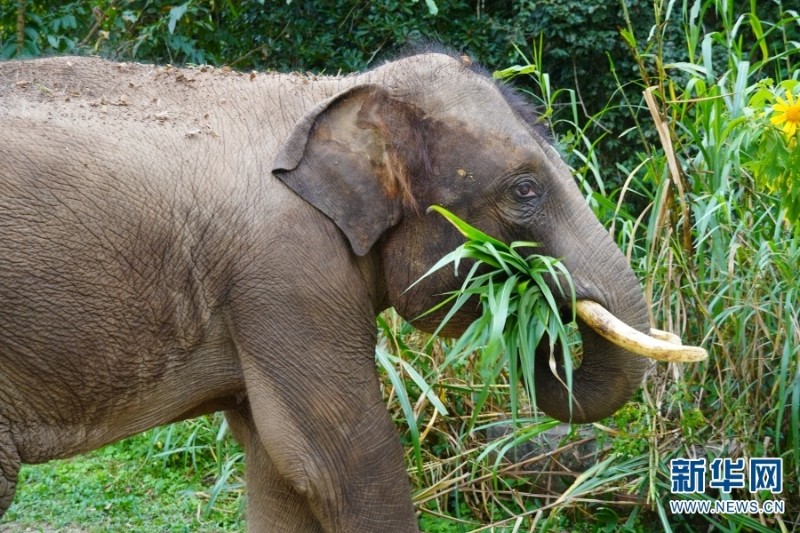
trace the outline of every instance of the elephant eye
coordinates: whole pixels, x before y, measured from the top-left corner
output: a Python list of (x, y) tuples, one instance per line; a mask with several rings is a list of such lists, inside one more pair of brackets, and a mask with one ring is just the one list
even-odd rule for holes
[(537, 193), (534, 186), (532, 182), (526, 180), (521, 182), (516, 185), (516, 194), (519, 199), (526, 200), (532, 199), (536, 197)]

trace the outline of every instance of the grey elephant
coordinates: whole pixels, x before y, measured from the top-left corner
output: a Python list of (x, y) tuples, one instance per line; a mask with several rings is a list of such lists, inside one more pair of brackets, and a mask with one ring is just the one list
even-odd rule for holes
[[(410, 321), (438, 302), (441, 294), (461, 285), (451, 271), (441, 271), (406, 291), (439, 258), (462, 242), (455, 229), (425, 208), (439, 203), (495, 237), (542, 242), (541, 252), (561, 258), (574, 279), (578, 298), (599, 304), (641, 336), (649, 329), (648, 311), (639, 284), (620, 251), (587, 206), (565, 165), (537, 131), (535, 117), (522, 101), (457, 56), (425, 52), (390, 62), (365, 73), (341, 77), (241, 73), (207, 67), (190, 69), (114, 63), (94, 58), (57, 58), (0, 63), (0, 516), (12, 502), (20, 465), (76, 455), (161, 424), (223, 410), (245, 451), (250, 531), (418, 531), (402, 451), (380, 393), (374, 358), (376, 314), (391, 306)], [(632, 343), (620, 348), (582, 323), (584, 354), (570, 397), (543, 352), (536, 362), (536, 401), (549, 415), (574, 422), (594, 421), (613, 413), (635, 393), (647, 364)], [(465, 310), (446, 331), (458, 335), (473, 317)], [(423, 331), (436, 328), (436, 316), (414, 322)]]

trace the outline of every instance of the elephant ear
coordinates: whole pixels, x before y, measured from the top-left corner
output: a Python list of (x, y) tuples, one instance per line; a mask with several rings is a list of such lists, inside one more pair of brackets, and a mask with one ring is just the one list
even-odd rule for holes
[(298, 122), (275, 160), (272, 173), (299, 195), (332, 219), (348, 239), (356, 255), (365, 255), (384, 232), (399, 222), (402, 217), (404, 205), (413, 205), (409, 180), (408, 158), (403, 156), (413, 145), (412, 113), (409, 106), (392, 98), (387, 89), (377, 85), (367, 84), (348, 89), (320, 103)]

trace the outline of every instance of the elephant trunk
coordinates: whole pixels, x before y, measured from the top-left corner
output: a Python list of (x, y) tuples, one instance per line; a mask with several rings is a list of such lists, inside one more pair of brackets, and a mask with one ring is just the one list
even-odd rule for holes
[[(612, 414), (631, 398), (641, 382), (649, 363), (647, 359), (609, 341), (586, 324), (579, 313), (578, 324), (583, 343), (582, 359), (578, 368), (573, 370), (571, 395), (566, 385), (560, 346), (550, 353), (549, 343), (543, 341), (537, 350), (535, 366), (535, 387), (537, 404), (545, 413), (560, 420), (575, 423), (586, 423), (596, 421)], [(573, 278), (578, 300), (587, 299), (598, 303), (631, 328), (643, 334), (649, 333), (649, 320), (646, 303), (640, 286), (626, 259), (605, 230), (595, 219), (594, 225), (595, 239), (580, 239), (595, 244), (590, 251), (573, 245), (565, 247), (562, 259)]]

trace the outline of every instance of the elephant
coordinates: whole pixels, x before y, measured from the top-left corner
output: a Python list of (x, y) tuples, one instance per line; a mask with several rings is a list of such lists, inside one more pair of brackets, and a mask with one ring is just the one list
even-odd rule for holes
[[(382, 399), (374, 357), (377, 314), (390, 307), (424, 331), (434, 331), (441, 316), (419, 317), (462, 281), (446, 268), (411, 287), (437, 260), (463, 242), (457, 231), (426, 208), (437, 203), (498, 239), (536, 241), (542, 253), (560, 258), (572, 276), (578, 300), (594, 302), (638, 334), (647, 334), (650, 322), (644, 294), (627, 260), (585, 202), (565, 163), (542, 133), (535, 113), (521, 97), (461, 55), (423, 50), (356, 74), (337, 76), (236, 72), (228, 68), (155, 66), (86, 57), (56, 57), (0, 63), (0, 516), (13, 500), (20, 466), (74, 456), (159, 425), (224, 410), (234, 435), (244, 448), (249, 531), (418, 531), (401, 445)], [(582, 424), (608, 416), (629, 400), (639, 386), (648, 363), (629, 345), (620, 348), (579, 319), (584, 351), (569, 394), (547, 348), (539, 350), (535, 363), (536, 402), (547, 414)], [(465, 308), (444, 328), (447, 335), (459, 335), (479, 311)]]

